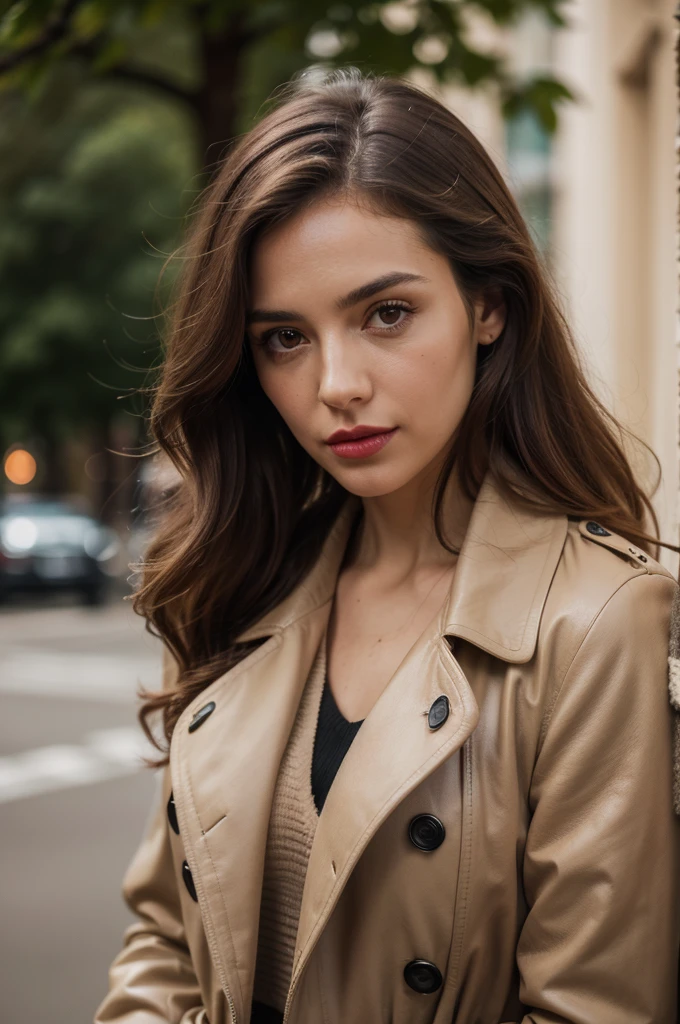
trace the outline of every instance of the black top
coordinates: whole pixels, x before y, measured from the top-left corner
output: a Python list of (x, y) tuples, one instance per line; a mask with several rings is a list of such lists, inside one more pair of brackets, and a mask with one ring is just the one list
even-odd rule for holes
[[(326, 676), (319, 711), (314, 743), (311, 772), (312, 791), (317, 812), (321, 812), (332, 783), (343, 759), (363, 721), (349, 722), (338, 709)], [(282, 1024), (283, 1014), (279, 1011), (262, 1003), (254, 1001), (252, 1005), (251, 1024)]]
[(326, 675), (320, 706), (314, 745), (311, 774), (312, 790), (317, 811), (320, 813), (325, 802), (329, 789), (344, 757), (363, 720), (351, 722), (346, 719), (338, 708), (334, 698)]

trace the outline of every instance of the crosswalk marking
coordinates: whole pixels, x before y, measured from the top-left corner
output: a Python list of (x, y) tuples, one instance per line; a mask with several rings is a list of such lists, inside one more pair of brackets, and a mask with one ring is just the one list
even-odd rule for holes
[(46, 792), (84, 785), (111, 778), (135, 773), (145, 768), (140, 757), (152, 755), (154, 751), (140, 729), (128, 727), (95, 730), (87, 734), (81, 744), (59, 744), (22, 752), (11, 756), (0, 757), (0, 804)]

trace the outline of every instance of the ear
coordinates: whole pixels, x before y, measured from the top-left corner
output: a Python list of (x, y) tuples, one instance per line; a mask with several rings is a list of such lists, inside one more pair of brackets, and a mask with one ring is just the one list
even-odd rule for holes
[(504, 328), (507, 314), (507, 310), (501, 289), (496, 287), (488, 289), (476, 299), (474, 304), (475, 318), (474, 341), (478, 344), (488, 345), (493, 343)]

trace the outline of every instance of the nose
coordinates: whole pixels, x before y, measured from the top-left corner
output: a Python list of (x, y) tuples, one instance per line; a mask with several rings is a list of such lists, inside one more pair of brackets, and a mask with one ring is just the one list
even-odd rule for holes
[(319, 400), (327, 405), (339, 408), (346, 408), (354, 399), (365, 403), (372, 395), (372, 386), (367, 359), (361, 341), (345, 334), (337, 333), (322, 339), (319, 346), (320, 356), (320, 364), (318, 394)]

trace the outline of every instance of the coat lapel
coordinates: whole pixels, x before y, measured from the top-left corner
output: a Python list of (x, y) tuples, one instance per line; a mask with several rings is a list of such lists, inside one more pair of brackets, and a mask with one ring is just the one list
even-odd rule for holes
[[(504, 498), (491, 474), (487, 473), (473, 508), (453, 582), (443, 612), (442, 630), (446, 635), (465, 639), (496, 657), (513, 664), (527, 663), (535, 651), (541, 615), (567, 535), (568, 520), (566, 515), (531, 512)], [(505, 461), (506, 472), (517, 478), (516, 471)]]
[[(249, 1019), (253, 987), (262, 878), (267, 831), (276, 776), (306, 681), (330, 614), (330, 600), (358, 501), (345, 504), (311, 573), (279, 607), (238, 638), (244, 640), (259, 637), (269, 638), (244, 660), (209, 686), (182, 713), (173, 733), (170, 750), (170, 766), (174, 796), (184, 852), (192, 874), (208, 942), (223, 987), (232, 997), (239, 1022)], [(195, 711), (214, 700), (216, 709), (195, 732), (189, 733), (188, 726)]]
[[(451, 588), (442, 607), (404, 659), (357, 734), (333, 782), (320, 817), (309, 860), (299, 922), (290, 999), (304, 967), (359, 857), (378, 828), (402, 799), (460, 747), (478, 724), (479, 710), (470, 684), (452, 653), (447, 637), (461, 637), (509, 663), (527, 662), (534, 653), (541, 613), (566, 536), (567, 516), (529, 513), (502, 497), (492, 474), (487, 472), (474, 505)], [(267, 637), (263, 645), (205, 690), (180, 716), (171, 742), (171, 770), (180, 829), (212, 955), (225, 990), (231, 993), (239, 1021), (247, 1020), (252, 997), (265, 844), (277, 773), (309, 671), (328, 621), (337, 577), (360, 500), (352, 495), (342, 509), (310, 574), (284, 601), (238, 638)], [(450, 713), (442, 728), (430, 730), (426, 716), (433, 701), (443, 694), (449, 699)], [(187, 733), (192, 714), (211, 699), (216, 709), (195, 734)]]

